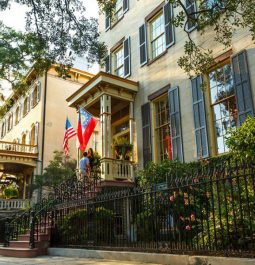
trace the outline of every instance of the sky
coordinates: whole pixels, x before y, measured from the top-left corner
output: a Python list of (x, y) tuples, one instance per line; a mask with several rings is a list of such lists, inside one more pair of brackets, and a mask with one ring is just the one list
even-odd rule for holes
[[(11, 8), (3, 12), (0, 12), (0, 20), (6, 25), (14, 28), (17, 30), (23, 31), (25, 27), (25, 13), (28, 9), (24, 6), (16, 3), (12, 3)], [(82, 0), (85, 4), (86, 8), (86, 13), (88, 17), (94, 17), (98, 18), (98, 6), (96, 0)], [(93, 67), (88, 69), (87, 66), (86, 60), (83, 59), (85, 58), (77, 58), (74, 64), (74, 67), (77, 68), (93, 73), (97, 73), (99, 69), (98, 65), (94, 65)], [(3, 91), (3, 92), (6, 96), (10, 93), (8, 88)], [(2, 86), (6, 86), (7, 84), (2, 82)]]

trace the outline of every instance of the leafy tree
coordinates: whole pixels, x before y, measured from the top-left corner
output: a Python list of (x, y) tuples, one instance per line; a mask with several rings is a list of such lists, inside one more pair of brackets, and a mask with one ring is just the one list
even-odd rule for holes
[[(187, 73), (189, 77), (207, 72), (210, 67), (215, 64), (213, 57), (212, 50), (203, 47), (198, 43), (192, 39), (193, 35), (188, 29), (187, 25), (194, 25), (195, 29), (202, 35), (206, 34), (207, 30), (214, 32), (213, 38), (215, 42), (223, 44), (225, 48), (230, 48), (233, 35), (238, 28), (248, 28), (251, 34), (253, 40), (255, 40), (255, 22), (254, 18), (255, 14), (255, 9), (254, 0), (206, 0), (196, 1), (196, 8), (192, 9), (187, 9), (184, 0), (169, 0), (169, 2), (173, 4), (174, 12), (174, 17), (171, 22), (173, 23), (175, 27), (182, 27), (187, 34), (188, 38), (184, 46), (184, 55), (179, 58), (178, 63), (181, 68)], [(113, 11), (117, 0), (98, 0), (100, 6), (102, 11), (107, 12)], [(187, 0), (188, 4), (192, 4), (195, 0)]]
[(41, 175), (36, 175), (34, 183), (30, 186), (31, 190), (34, 190), (40, 188), (52, 188), (56, 187), (66, 179), (71, 176), (75, 174), (76, 164), (76, 160), (72, 159), (68, 156), (64, 156), (63, 152), (58, 151), (54, 151), (54, 155), (53, 159), (45, 169), (44, 173)]
[[(105, 45), (99, 42), (98, 24), (96, 19), (92, 18), (89, 19), (84, 16), (85, 8), (83, 1), (79, 0), (48, 0), (44, 1), (38, 0), (16, 0), (12, 1), (28, 7), (26, 15), (26, 28), (25, 32), (20, 32), (5, 26), (0, 20), (0, 79), (4, 79), (11, 83), (13, 88), (23, 91), (27, 84), (25, 77), (26, 72), (33, 66), (37, 73), (40, 74), (49, 68), (50, 65), (57, 63), (59, 66), (57, 69), (60, 76), (65, 76), (72, 65), (75, 56), (86, 56), (89, 63), (99, 62), (104, 57), (105, 49)], [(0, 3), (0, 12), (5, 10), (10, 7), (11, 1), (7, 0), (2, 0)]]

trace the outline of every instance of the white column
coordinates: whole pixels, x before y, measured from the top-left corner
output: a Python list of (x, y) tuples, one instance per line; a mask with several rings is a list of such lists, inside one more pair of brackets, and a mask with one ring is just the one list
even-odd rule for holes
[(102, 95), (101, 100), (101, 107), (100, 105), (101, 113), (100, 118), (101, 124), (102, 144), (102, 157), (106, 157), (108, 158), (112, 157), (111, 144), (112, 140), (111, 131), (111, 96), (107, 95)]
[[(134, 151), (134, 103), (132, 102), (130, 102), (129, 109), (129, 119), (130, 135), (130, 143), (131, 145), (132, 143), (133, 147), (132, 155), (130, 159), (132, 162), (134, 157), (133, 155)], [(130, 165), (130, 170), (131, 172), (130, 173), (132, 181), (134, 178), (134, 169), (133, 165)]]
[(134, 106), (133, 102), (130, 102), (129, 109), (129, 119), (130, 135), (130, 144), (134, 145)]

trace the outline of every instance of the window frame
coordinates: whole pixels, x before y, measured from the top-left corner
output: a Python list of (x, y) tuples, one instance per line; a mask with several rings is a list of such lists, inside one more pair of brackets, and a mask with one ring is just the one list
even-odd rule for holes
[[(124, 46), (122, 43), (120, 46), (113, 51), (114, 62), (113, 66), (114, 66), (113, 72), (115, 73), (113, 74), (119, 77), (124, 78), (125, 75), (124, 70)], [(117, 67), (117, 54), (120, 52), (122, 52), (122, 63), (121, 65)], [(123, 70), (123, 76), (118, 75), (117, 72), (122, 68)]]
[[(189, 13), (189, 11), (188, 10), (192, 8), (194, 5), (194, 12), (197, 12), (198, 8), (197, 10), (197, 5), (196, 0), (189, 0), (185, 0), (185, 4), (186, 12)], [(186, 22), (187, 24), (185, 26), (185, 30), (188, 32), (192, 32), (195, 28), (196, 30), (197, 25), (196, 24), (190, 28), (188, 28), (188, 16), (187, 18), (187, 22)], [(187, 5), (187, 2), (189, 1), (193, 1), (193, 3), (189, 5)]]
[[(166, 37), (164, 17), (164, 14), (163, 7), (159, 12), (152, 17), (148, 22), (147, 20), (147, 27), (149, 27), (149, 60), (154, 60), (160, 56), (167, 50), (166, 43)], [(163, 23), (159, 27), (163, 26), (163, 32), (160, 33), (157, 37), (153, 39), (153, 27), (152, 25), (156, 20), (160, 18), (161, 17)], [(153, 56), (153, 43), (154, 43), (161, 38), (163, 38), (163, 51), (155, 56)], [(157, 50), (156, 48), (155, 50)]]
[[(209, 121), (211, 129), (210, 134), (211, 132), (211, 144), (213, 147), (212, 152), (213, 150), (212, 155), (221, 155), (225, 154), (229, 152), (226, 148), (225, 142), (223, 142), (224, 144), (224, 152), (220, 152), (218, 151), (217, 130), (215, 126), (215, 124), (217, 120), (215, 119), (214, 106), (221, 104), (221, 103), (233, 98), (235, 99), (236, 107), (237, 105), (236, 93), (234, 89), (232, 90), (234, 91), (233, 95), (225, 97), (225, 98), (220, 100), (213, 103), (212, 98), (210, 82), (210, 79), (209, 74), (213, 72), (223, 68), (227, 65), (230, 65), (232, 78), (233, 80), (233, 71), (230, 57), (228, 57), (211, 68), (206, 74), (206, 80), (208, 88), (207, 93), (206, 92), (208, 99), (207, 101), (208, 105), (206, 108), (209, 113)], [(238, 126), (238, 122), (236, 122), (236, 129)], [(237, 109), (237, 117), (238, 115), (238, 107)], [(223, 134), (223, 138), (227, 134)], [(225, 85), (225, 80), (224, 83)]]
[[(165, 155), (164, 152), (161, 152), (162, 146), (163, 141), (166, 141), (165, 140), (161, 141), (160, 140), (160, 133), (161, 129), (167, 126), (168, 126), (170, 139), (171, 139), (171, 134), (170, 127), (171, 125), (169, 113), (169, 107), (168, 92), (164, 93), (152, 101), (153, 105), (153, 129), (155, 150), (155, 158), (156, 162), (162, 162), (164, 160), (169, 159), (167, 160), (172, 160), (172, 145), (171, 148), (171, 154)], [(165, 109), (165, 114), (168, 120), (168, 122), (159, 125), (157, 124), (159, 120), (158, 115), (158, 102), (165, 100), (168, 102), (168, 109)], [(159, 112), (162, 113), (162, 112), (163, 111)]]

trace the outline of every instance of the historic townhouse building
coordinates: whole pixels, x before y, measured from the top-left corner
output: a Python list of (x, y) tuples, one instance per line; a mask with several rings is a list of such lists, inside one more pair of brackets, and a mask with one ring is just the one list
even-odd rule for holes
[[(77, 69), (71, 69), (69, 76), (64, 79), (59, 77), (53, 66), (47, 73), (42, 76), (37, 77), (32, 69), (28, 74), (27, 77), (31, 84), (25, 95), (18, 98), (10, 97), (13, 103), (12, 106), (0, 120), (0, 134), (1, 138), (0, 143), (0, 180), (4, 180), (6, 174), (12, 174), (17, 176), (19, 185), (24, 186), (23, 193), (23, 198), (27, 197), (25, 188), (27, 183), (31, 182), (33, 176), (40, 174), (53, 158), (53, 153), (55, 150), (62, 151), (66, 116), (73, 123), (73, 127), (76, 128), (77, 122), (77, 115), (76, 110), (68, 108), (66, 102), (66, 98), (75, 91), (83, 84), (89, 81), (94, 75)], [(69, 153), (72, 158), (77, 158), (77, 149), (75, 140), (70, 140), (69, 143), (70, 151)]]
[[(209, 26), (204, 35), (200, 35), (193, 24), (188, 22), (187, 29), (191, 32), (191, 36), (196, 43), (206, 49), (211, 49), (216, 62), (215, 66), (202, 77), (194, 77), (191, 81), (177, 64), (178, 58), (184, 54), (184, 44), (188, 37), (182, 28), (176, 28), (170, 24), (170, 18), (175, 15), (175, 10), (168, 1), (156, 0), (117, 0), (115, 14), (111, 17), (100, 14), (100, 24), (101, 40), (105, 42), (108, 47), (105, 70), (109, 74), (128, 80), (135, 80), (139, 84), (133, 100), (133, 121), (134, 127), (128, 137), (135, 145), (134, 159), (139, 162), (140, 166), (144, 165), (149, 161), (159, 162), (165, 159), (179, 159), (183, 161), (190, 161), (205, 157), (218, 155), (227, 152), (226, 139), (228, 129), (235, 128), (241, 124), (248, 115), (253, 115), (253, 108), (255, 97), (255, 46), (248, 29), (238, 29), (234, 34), (231, 48), (224, 50), (224, 46), (213, 41), (214, 31)], [(115, 128), (127, 128), (130, 117), (127, 112), (122, 112), (122, 118), (112, 126), (113, 136)], [(183, 0), (188, 11), (196, 9), (197, 5), (195, 0)], [(205, 92), (201, 92), (200, 85), (202, 79), (208, 84)]]

